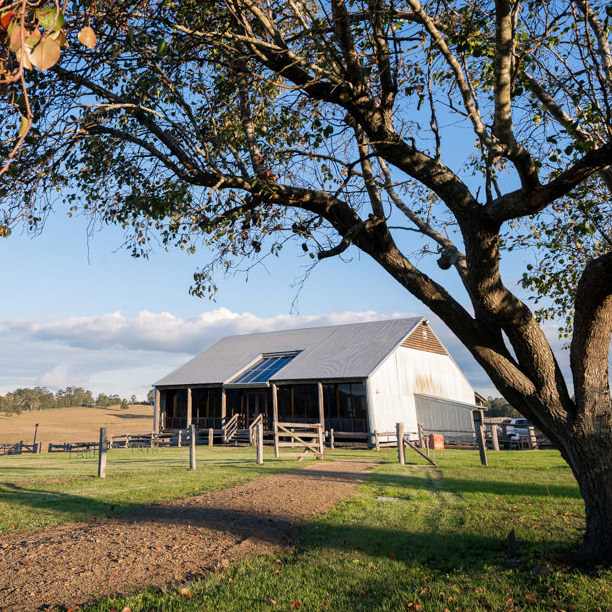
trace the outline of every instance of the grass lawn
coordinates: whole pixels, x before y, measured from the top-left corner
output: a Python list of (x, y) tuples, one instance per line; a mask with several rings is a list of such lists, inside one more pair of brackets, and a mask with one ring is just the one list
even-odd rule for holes
[(255, 449), (249, 448), (197, 447), (197, 471), (189, 471), (189, 447), (165, 448), (149, 452), (137, 449), (114, 449), (108, 452), (107, 479), (97, 479), (97, 458), (71, 458), (68, 453), (0, 456), (0, 533), (10, 530), (34, 528), (38, 529), (63, 522), (99, 518), (132, 510), (137, 506), (201, 494), (212, 489), (232, 486), (262, 475), (295, 468), (297, 463), (291, 459), (274, 459), (272, 450), (266, 449), (264, 466), (258, 466), (255, 461)]
[[(162, 591), (151, 590), (131, 596), (101, 601), (89, 608), (95, 612), (104, 612), (129, 606), (133, 612), (209, 611), (238, 612), (306, 610), (355, 612), (371, 610), (421, 612), (557, 611), (600, 612), (612, 611), (612, 572), (603, 568), (584, 573), (570, 568), (554, 558), (557, 551), (578, 543), (584, 523), (583, 508), (577, 488), (567, 467), (555, 451), (490, 453), (490, 467), (480, 468), (477, 451), (445, 451), (439, 468), (422, 465), (414, 455), (415, 464), (399, 467), (391, 450), (381, 452), (382, 462), (363, 489), (363, 496), (343, 503), (326, 515), (315, 518), (302, 529), (295, 549), (279, 557), (251, 559), (195, 582)], [(546, 564), (548, 573), (536, 575), (533, 569)], [(516, 544), (508, 546), (507, 537), (514, 529)], [(400, 498), (400, 501), (382, 501), (378, 497)]]

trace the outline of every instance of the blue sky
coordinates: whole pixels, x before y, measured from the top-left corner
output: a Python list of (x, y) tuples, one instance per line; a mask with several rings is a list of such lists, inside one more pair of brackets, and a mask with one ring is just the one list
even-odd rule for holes
[[(18, 387), (42, 385), (54, 390), (68, 386), (83, 386), (98, 392), (116, 392), (123, 396), (145, 396), (152, 383), (224, 335), (315, 325), (336, 324), (418, 314), (430, 317), (434, 329), (477, 390), (485, 395), (498, 395), (482, 370), (448, 330), (430, 313), (366, 256), (354, 252), (350, 261), (325, 260), (315, 270), (299, 294), (295, 310), (296, 282), (311, 261), (292, 251), (251, 271), (247, 281), (243, 275), (221, 280), (216, 303), (190, 296), (188, 292), (194, 270), (207, 261), (207, 253), (188, 255), (179, 251), (165, 252), (158, 247), (148, 260), (134, 259), (121, 247), (122, 235), (117, 228), (107, 228), (89, 235), (85, 219), (70, 219), (59, 213), (50, 217), (42, 233), (33, 237), (17, 232), (0, 243), (0, 254), (3, 262), (0, 328), (4, 342), (0, 357), (0, 394)], [(510, 284), (517, 282), (520, 261), (514, 261), (510, 269)], [(557, 350), (561, 347), (552, 324), (547, 331)], [(557, 351), (562, 363), (567, 363), (566, 351)]]

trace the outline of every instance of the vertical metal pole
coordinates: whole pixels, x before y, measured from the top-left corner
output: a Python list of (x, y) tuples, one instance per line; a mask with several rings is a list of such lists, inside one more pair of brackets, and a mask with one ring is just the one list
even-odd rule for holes
[(398, 458), (400, 465), (405, 465), (405, 460), (404, 437), (404, 423), (396, 423), (396, 431), (398, 450)]
[(107, 428), (100, 428), (99, 449), (98, 476), (100, 478), (106, 478), (107, 451)]
[(190, 459), (190, 469), (195, 471), (196, 467), (196, 428), (195, 424), (190, 424), (190, 454), (189, 452)]

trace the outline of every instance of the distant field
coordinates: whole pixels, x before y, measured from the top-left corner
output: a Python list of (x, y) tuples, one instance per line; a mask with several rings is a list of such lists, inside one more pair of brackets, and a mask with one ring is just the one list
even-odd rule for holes
[(109, 408), (68, 408), (48, 410), (9, 416), (0, 415), (0, 443), (13, 443), (22, 440), (27, 443), (32, 443), (36, 423), (39, 424), (37, 441), (44, 443), (52, 442), (57, 443), (76, 441), (93, 441), (99, 439), (99, 427), (106, 427), (111, 435), (130, 433), (150, 433), (152, 429), (153, 406), (135, 405), (123, 411), (118, 406)]

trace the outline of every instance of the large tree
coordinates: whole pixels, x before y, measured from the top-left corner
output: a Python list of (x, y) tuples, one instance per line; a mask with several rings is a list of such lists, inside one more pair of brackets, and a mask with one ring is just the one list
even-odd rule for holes
[[(27, 86), (33, 108), (33, 126), (5, 178), (4, 204), (7, 210), (24, 210), (36, 221), (59, 195), (69, 207), (130, 228), (129, 244), (137, 256), (146, 250), (150, 235), (191, 250), (203, 243), (217, 250), (213, 263), (226, 272), (245, 259), (276, 255), (288, 240), (295, 239), (315, 262), (359, 248), (440, 317), (471, 352), (501, 393), (556, 444), (577, 478), (585, 504), (587, 528), (577, 559), (612, 559), (612, 420), (608, 363), (612, 325), (612, 274), (608, 206), (611, 173), (612, 55), (609, 48), (608, 7), (588, 0), (489, 1), (347, 0), (169, 0), (165, 2), (99, 0), (67, 6), (68, 42), (57, 65), (44, 72), (29, 72)], [(535, 314), (501, 277), (502, 253), (522, 245), (535, 248), (538, 257), (523, 281), (543, 302), (544, 314), (563, 310), (569, 318), (572, 381), (565, 378)], [(91, 25), (100, 41), (92, 52), (75, 43), (76, 33)], [(209, 266), (196, 273), (194, 293), (215, 291)], [(8, 111), (1, 120), (7, 130), (14, 129)]]

